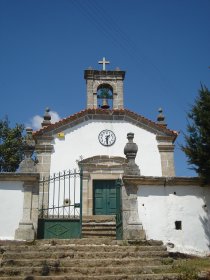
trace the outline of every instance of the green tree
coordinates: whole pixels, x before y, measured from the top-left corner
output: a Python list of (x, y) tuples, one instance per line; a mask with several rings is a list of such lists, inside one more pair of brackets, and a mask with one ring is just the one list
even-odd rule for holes
[(6, 119), (0, 120), (0, 172), (13, 172), (17, 170), (20, 162), (21, 162), (23, 156), (24, 138), (23, 133), (24, 127), (22, 124), (18, 124), (13, 128), (12, 129), (9, 125), (9, 121), (7, 117), (4, 118)]
[(188, 163), (192, 165), (192, 169), (194, 169), (202, 180), (204, 184), (210, 184), (210, 92), (207, 87), (201, 85), (201, 88), (193, 106), (191, 108), (188, 114), (188, 118), (189, 122), (187, 128), (187, 134), (184, 135), (186, 144), (181, 146), (182, 149), (185, 153), (188, 159)]

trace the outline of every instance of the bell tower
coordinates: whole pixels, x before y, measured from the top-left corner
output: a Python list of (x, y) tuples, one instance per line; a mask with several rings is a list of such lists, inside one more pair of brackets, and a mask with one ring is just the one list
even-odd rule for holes
[(124, 109), (123, 88), (123, 83), (125, 75), (125, 71), (121, 71), (118, 67), (114, 70), (106, 70), (106, 64), (111, 63), (104, 58), (97, 63), (102, 64), (102, 70), (94, 70), (90, 68), (84, 71), (84, 77), (86, 81), (87, 95), (87, 108), (96, 109), (96, 108), (109, 109)]

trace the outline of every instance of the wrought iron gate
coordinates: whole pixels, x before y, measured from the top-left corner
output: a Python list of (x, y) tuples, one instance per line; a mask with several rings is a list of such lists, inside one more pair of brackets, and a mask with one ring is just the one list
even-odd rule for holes
[(40, 182), (40, 199), (39, 203), (40, 207), (39, 212), (38, 228), (38, 232), (37, 237), (41, 239), (58, 238), (62, 239), (77, 238), (81, 238), (82, 216), (82, 171), (72, 171), (68, 171), (60, 172), (51, 176), (47, 178), (43, 178)]

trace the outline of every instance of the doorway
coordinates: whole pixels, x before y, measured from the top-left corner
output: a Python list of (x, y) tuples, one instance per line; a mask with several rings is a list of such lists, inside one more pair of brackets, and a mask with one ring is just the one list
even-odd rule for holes
[(116, 180), (93, 180), (93, 214), (96, 215), (115, 215), (116, 213), (116, 193), (117, 195), (116, 189), (116, 185), (115, 187)]

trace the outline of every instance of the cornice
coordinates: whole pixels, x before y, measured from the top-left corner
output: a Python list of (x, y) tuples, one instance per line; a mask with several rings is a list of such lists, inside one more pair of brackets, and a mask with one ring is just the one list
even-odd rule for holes
[(158, 145), (158, 148), (160, 152), (173, 152), (174, 150), (174, 145), (172, 144), (168, 145)]
[(188, 185), (195, 186), (201, 186), (201, 182), (199, 178), (197, 177), (161, 177), (143, 176), (123, 176), (123, 182), (128, 185), (130, 184), (132, 185), (139, 186), (143, 185), (154, 186), (173, 186), (177, 185), (184, 186)]
[(85, 70), (84, 73), (84, 79), (98, 79), (99, 77), (102, 78), (109, 79), (109, 76), (113, 77), (120, 78), (123, 80), (124, 80), (126, 71), (116, 70), (110, 70), (106, 71), (102, 70), (95, 70), (89, 69), (91, 70)]
[(0, 173), (0, 181), (14, 181), (35, 182), (39, 180), (40, 176), (40, 174), (38, 173), (21, 173), (7, 172), (3, 172), (5, 173)]

